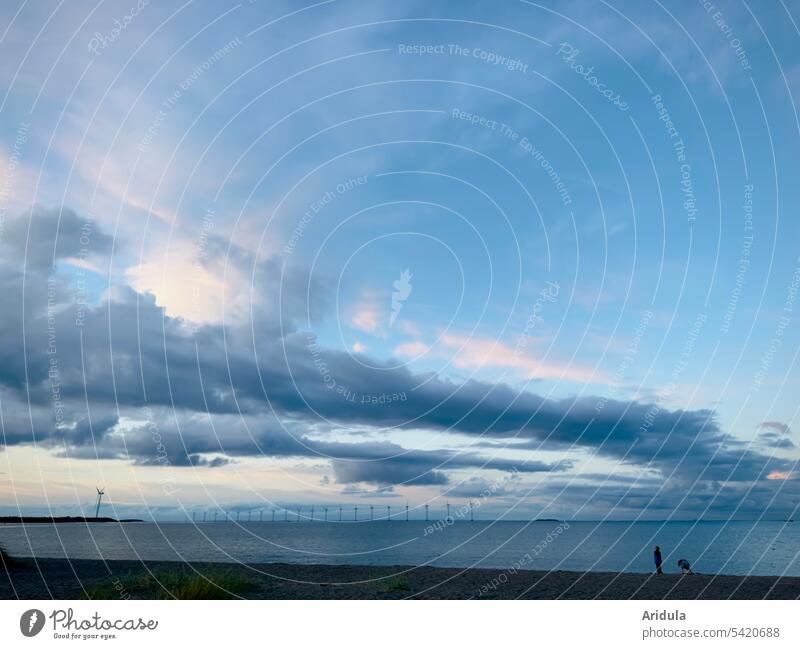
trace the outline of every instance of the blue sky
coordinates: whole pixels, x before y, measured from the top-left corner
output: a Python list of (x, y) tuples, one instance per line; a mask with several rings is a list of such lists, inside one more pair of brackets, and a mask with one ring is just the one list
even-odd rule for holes
[(794, 514), (798, 491), (796, 438), (798, 235), (798, 8), (794, 3), (656, 2), (357, 3), (337, 0), (315, 3), (6, 3), (0, 11), (3, 94), (0, 105), (2, 335), (0, 391), (4, 435), (0, 482), (5, 509), (78, 511), (92, 500), (94, 483), (104, 484), (118, 513), (168, 517), (184, 510), (381, 502), (433, 506), (480, 497), (489, 516), (782, 518)]

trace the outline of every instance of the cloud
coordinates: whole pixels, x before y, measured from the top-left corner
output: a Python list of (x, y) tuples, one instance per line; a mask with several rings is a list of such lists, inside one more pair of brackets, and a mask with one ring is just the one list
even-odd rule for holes
[(789, 426), (783, 423), (775, 421), (765, 421), (758, 425), (759, 433), (757, 439), (764, 446), (777, 449), (793, 449), (797, 446), (787, 437), (791, 432)]
[(400, 344), (394, 350), (394, 355), (401, 357), (413, 358), (426, 354), (431, 349), (428, 345), (420, 341), (413, 341)]
[[(714, 411), (670, 409), (657, 402), (605, 400), (601, 409), (597, 397), (548, 398), (504, 384), (470, 380), (458, 382), (375, 359), (363, 364), (349, 353), (318, 346), (314, 334), (300, 329), (297, 323), (323, 317), (328, 308), (324, 286), (301, 269), (288, 268), (279, 258), (257, 261), (242, 252), (236, 263), (254, 265), (252, 320), (245, 323), (208, 323), (198, 327), (166, 313), (151, 294), (119, 287), (96, 304), (79, 306), (65, 277), (50, 277), (51, 254), (73, 256), (80, 252), (71, 241), (84, 221), (72, 213), (64, 220), (67, 234), (56, 237), (57, 212), (35, 213), (40, 228), (23, 292), (17, 254), (0, 260), (1, 305), (5, 316), (0, 325), (0, 385), (3, 395), (5, 445), (44, 440), (53, 447), (66, 445), (70, 456), (119, 458), (150, 465), (159, 463), (147, 424), (119, 426), (118, 414), (135, 421), (145, 406), (156, 412), (169, 463), (175, 466), (220, 466), (230, 458), (250, 456), (323, 458), (330, 462), (336, 482), (381, 485), (444, 485), (450, 480), (449, 472), (461, 469), (556, 473), (570, 467), (568, 462), (544, 463), (532, 457), (541, 450), (596, 455), (676, 476), (706, 481), (749, 482), (792, 471), (791, 462), (749, 449), (721, 431)], [(389, 442), (346, 443), (319, 439), (334, 429), (354, 426), (379, 431), (423, 430), (501, 444), (519, 459), (501, 460), (470, 453), (410, 450)], [(465, 346), (462, 364), (518, 363), (507, 346), (494, 361), (489, 341), (451, 341)], [(63, 423), (53, 423), (53, 362), (59, 397), (63, 402)], [(112, 240), (95, 228), (92, 239), (100, 250), (107, 250)], [(9, 223), (10, 242), (17, 242), (24, 229), (18, 221)], [(88, 398), (94, 417), (90, 425), (85, 409)], [(32, 408), (33, 428), (26, 414)], [(773, 439), (767, 430), (761, 441)]]
[(456, 350), (452, 357), (452, 362), (455, 367), (468, 369), (497, 368), (510, 370), (523, 379), (539, 379), (570, 380), (583, 383), (590, 382), (599, 382), (605, 378), (596, 368), (584, 368), (572, 363), (568, 365), (558, 365), (532, 358), (524, 347), (512, 347), (497, 340), (469, 337), (448, 333), (441, 337), (441, 344), (450, 350)]
[(358, 330), (375, 336), (382, 335), (383, 329), (381, 320), (386, 315), (376, 304), (364, 303), (360, 303), (356, 308), (351, 320), (351, 326)]
[(761, 429), (766, 429), (780, 434), (787, 435), (791, 433), (791, 429), (788, 425), (781, 422), (775, 421), (765, 421), (757, 426)]
[(84, 260), (91, 256), (107, 255), (111, 250), (112, 238), (101, 231), (93, 220), (88, 218), (79, 218), (75, 212), (69, 209), (50, 209), (36, 208), (31, 211), (29, 219), (23, 216), (7, 220), (4, 235), (0, 241), (5, 262), (16, 262), (16, 269), (34, 272), (51, 269), (60, 259), (77, 259)]

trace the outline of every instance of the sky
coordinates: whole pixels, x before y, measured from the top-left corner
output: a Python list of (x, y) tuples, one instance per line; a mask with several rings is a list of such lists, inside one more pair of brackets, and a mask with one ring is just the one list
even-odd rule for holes
[(346, 506), (410, 507), (413, 516), (471, 502), (481, 517), (662, 520), (792, 518), (800, 501), (798, 415), (799, 183), (800, 6), (795, 2), (696, 1), (315, 2), (130, 2), (3, 2), (0, 14), (0, 513), (92, 514), (96, 485), (107, 490), (106, 514), (168, 520), (203, 512)]

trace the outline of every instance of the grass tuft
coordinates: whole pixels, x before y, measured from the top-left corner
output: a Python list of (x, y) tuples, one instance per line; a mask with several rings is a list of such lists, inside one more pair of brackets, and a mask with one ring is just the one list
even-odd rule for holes
[(201, 574), (193, 572), (169, 572), (157, 571), (151, 574), (147, 572), (138, 573), (121, 578), (117, 578), (103, 584), (85, 587), (84, 599), (159, 599), (208, 600), (231, 599), (241, 595), (256, 586), (255, 582), (245, 576), (229, 570), (212, 570)]
[(399, 575), (382, 580), (381, 585), (383, 591), (388, 593), (392, 592), (409, 591), (410, 587), (407, 577)]

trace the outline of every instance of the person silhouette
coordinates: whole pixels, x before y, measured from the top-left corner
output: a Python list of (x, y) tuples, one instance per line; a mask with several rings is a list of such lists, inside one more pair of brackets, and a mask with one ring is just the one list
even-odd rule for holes
[(663, 574), (662, 567), (662, 557), (660, 547), (656, 545), (654, 552), (654, 560), (657, 574)]
[(677, 563), (681, 570), (682, 574), (687, 575), (693, 575), (694, 573), (691, 568), (690, 563), (685, 559), (679, 559)]

